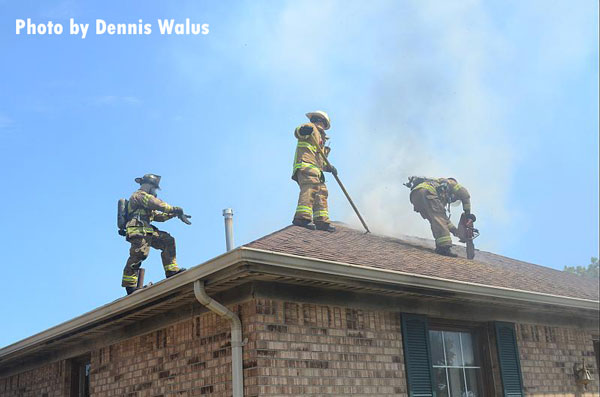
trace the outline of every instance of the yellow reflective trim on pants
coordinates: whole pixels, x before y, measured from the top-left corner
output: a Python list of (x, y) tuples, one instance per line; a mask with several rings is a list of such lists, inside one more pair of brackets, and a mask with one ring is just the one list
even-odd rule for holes
[(446, 236), (444, 236), (440, 237), (435, 240), (436, 245), (441, 246), (447, 245), (451, 245), (452, 243), (452, 239), (450, 235)]
[(425, 189), (432, 193), (433, 194), (437, 194), (437, 192), (435, 188), (428, 183), (426, 182), (422, 182), (422, 183), (416, 186), (414, 190), (421, 189)]
[(134, 226), (126, 228), (126, 233), (129, 234), (152, 234), (154, 233), (154, 229), (150, 227)]
[(165, 265), (163, 267), (165, 271), (174, 271), (178, 270), (178, 266), (177, 263), (171, 263), (173, 264)]
[(313, 145), (308, 142), (304, 142), (300, 141), (299, 143), (298, 141), (297, 147), (309, 148), (308, 149), (312, 151), (310, 152), (316, 153), (317, 151), (317, 146)]
[(313, 213), (313, 211), (311, 207), (305, 206), (297, 206), (296, 211), (296, 213), (307, 213), (312, 215)]
[(126, 276), (124, 275), (122, 280), (124, 284), (127, 284), (131, 286), (137, 286), (137, 284), (138, 280), (136, 275), (130, 276)]
[(328, 211), (326, 210), (321, 210), (323, 211), (318, 211), (314, 213), (314, 216), (317, 217), (328, 217)]

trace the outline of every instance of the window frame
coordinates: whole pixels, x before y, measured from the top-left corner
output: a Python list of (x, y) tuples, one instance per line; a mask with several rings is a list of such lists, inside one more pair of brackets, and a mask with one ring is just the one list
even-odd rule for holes
[[(480, 370), (479, 380), (482, 386), (482, 396), (496, 396), (496, 390), (492, 362), (492, 351), (493, 347), (492, 342), (489, 336), (489, 323), (478, 322), (457, 320), (450, 320), (438, 318), (429, 318), (428, 331), (435, 331), (462, 332), (469, 332), (472, 336), (474, 357), (479, 364)], [(432, 350), (431, 341), (429, 341), (430, 356)], [(432, 371), (435, 368), (432, 361)]]
[[(69, 397), (83, 397), (90, 396), (91, 376), (91, 354), (87, 354), (70, 359), (70, 380)], [(89, 371), (86, 375), (86, 367), (89, 366)]]
[(596, 361), (596, 371), (600, 376), (600, 335), (592, 335), (593, 348)]

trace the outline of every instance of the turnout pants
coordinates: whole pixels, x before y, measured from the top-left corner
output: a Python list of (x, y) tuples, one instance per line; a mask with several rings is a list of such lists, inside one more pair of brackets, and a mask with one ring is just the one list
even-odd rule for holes
[(452, 239), (449, 232), (456, 233), (456, 228), (451, 222), (442, 203), (438, 197), (425, 189), (416, 189), (411, 192), (410, 199), (415, 211), (419, 213), (423, 218), (428, 220), (430, 224), (432, 233), (435, 240), (436, 247), (448, 247), (452, 246)]
[(321, 181), (319, 177), (309, 174), (302, 170), (297, 171), (297, 181), (300, 188), (298, 203), (294, 217), (294, 219), (298, 219), (319, 222), (329, 223), (328, 206), (327, 202), (328, 192), (326, 185)]
[(132, 236), (127, 239), (131, 244), (129, 257), (124, 268), (122, 282), (122, 287), (136, 287), (138, 280), (138, 270), (143, 260), (147, 258), (151, 247), (162, 251), (161, 256), (163, 266), (165, 273), (169, 271), (178, 271), (179, 269), (176, 260), (176, 252), (175, 239), (168, 233), (162, 231), (158, 231), (158, 235), (149, 234), (144, 236)]

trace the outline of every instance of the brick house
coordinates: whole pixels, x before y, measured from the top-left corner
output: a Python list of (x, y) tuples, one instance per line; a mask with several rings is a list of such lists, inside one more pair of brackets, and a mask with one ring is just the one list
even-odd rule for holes
[[(290, 226), (194, 267), (181, 274), (6, 347), (0, 349), (0, 396), (238, 396), (304, 395), (321, 396), (598, 396), (599, 297), (596, 283), (571, 274), (479, 251), (475, 260), (442, 257), (433, 253), (428, 240), (381, 237), (340, 226), (335, 234)], [(585, 389), (574, 373), (584, 361), (593, 378)]]

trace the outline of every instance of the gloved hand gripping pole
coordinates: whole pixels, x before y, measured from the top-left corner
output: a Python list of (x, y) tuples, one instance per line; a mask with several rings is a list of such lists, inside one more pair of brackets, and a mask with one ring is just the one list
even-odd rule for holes
[[(366, 231), (366, 233), (370, 233), (369, 229), (353, 201), (348, 193), (345, 188), (343, 184), (335, 172), (333, 175), (349, 202), (362, 224)], [(323, 150), (318, 143), (316, 145), (327, 166), (331, 167), (331, 163), (328, 160)]]

